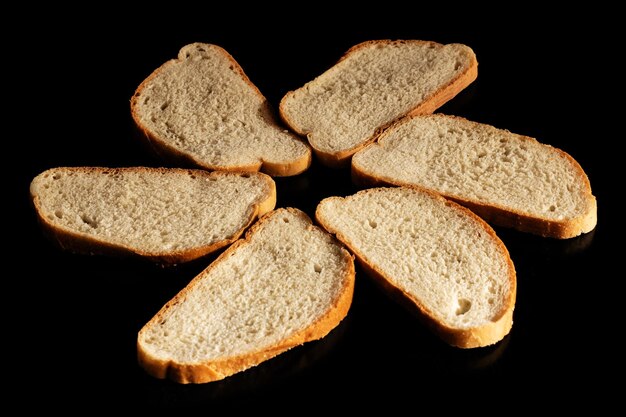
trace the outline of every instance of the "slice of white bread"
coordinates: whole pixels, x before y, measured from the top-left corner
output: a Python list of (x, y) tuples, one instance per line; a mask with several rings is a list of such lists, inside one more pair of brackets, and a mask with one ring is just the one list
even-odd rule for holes
[(180, 383), (200, 383), (218, 380), (256, 365), (298, 345), (324, 337), (346, 316), (352, 301), (355, 274), (353, 258), (336, 239), (313, 225), (308, 217), (301, 211), (289, 208), (276, 210), (266, 215), (250, 228), (245, 237), (232, 245), (170, 301), (139, 331), (137, 344), (139, 364), (150, 374), (159, 378), (169, 378)]
[(164, 264), (178, 263), (193, 260), (225, 246), (236, 240), (257, 217), (273, 209), (276, 202), (275, 184), (271, 177), (260, 173), (210, 172), (198, 170), (136, 167), (128, 168), (77, 167), (73, 168), (56, 168), (45, 171), (32, 180), (30, 191), (36, 212), (43, 227), (61, 246), (74, 252), (116, 254), (136, 254)]
[(568, 154), (551, 146), (539, 143), (535, 139), (457, 117), (437, 114), (433, 115), (409, 117), (392, 126), (380, 135), (377, 141), (356, 154), (352, 161), (353, 180), (359, 185), (415, 185), (437, 192), (466, 206), (491, 223), (548, 237), (569, 238), (591, 231), (595, 227), (597, 219), (596, 199), (592, 194), (588, 178), (578, 163)]
[(265, 97), (250, 81), (234, 58), (218, 45), (194, 43), (185, 46), (180, 50), (178, 58), (165, 63), (140, 84), (131, 100), (131, 112), (135, 123), (158, 153), (191, 163), (206, 169), (261, 171), (274, 176), (286, 176), (298, 174), (307, 169), (311, 162), (311, 150), (306, 143), (280, 125)]
[(405, 115), (431, 113), (456, 95), (477, 78), (477, 62), (474, 52), (467, 46), (460, 44), (443, 45), (432, 42), (411, 40), (401, 41), (379, 40), (361, 43), (348, 50), (338, 63), (316, 78), (297, 90), (288, 92), (281, 101), (279, 109), (281, 117), (293, 130), (307, 137), (317, 156), (324, 163), (331, 166), (347, 165), (351, 155), (371, 141), (379, 130)]
[(485, 346), (498, 342), (510, 331), (516, 295), (516, 273), (506, 248), (490, 226), (469, 210), (434, 193), (405, 187), (366, 189), (346, 198), (332, 197), (322, 200), (316, 211), (316, 220), (327, 230), (332, 233), (349, 248), (367, 273), (394, 297), (410, 309), (447, 343), (462, 348), (471, 348)]

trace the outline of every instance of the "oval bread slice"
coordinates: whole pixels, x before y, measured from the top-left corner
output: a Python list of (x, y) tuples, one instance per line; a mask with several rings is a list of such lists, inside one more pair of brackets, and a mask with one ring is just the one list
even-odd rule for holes
[(200, 383), (218, 380), (256, 365), (300, 344), (324, 337), (347, 315), (352, 299), (355, 273), (353, 258), (343, 246), (329, 234), (314, 226), (306, 215), (297, 209), (279, 209), (268, 214), (251, 227), (245, 238), (234, 243), (206, 269), (157, 313), (139, 332), (137, 344), (139, 363), (150, 374), (159, 378), (167, 377), (179, 383)]
[(76, 252), (116, 254), (135, 254), (163, 264), (186, 262), (205, 255), (234, 242), (257, 217), (273, 209), (276, 201), (275, 183), (269, 176), (259, 173), (210, 172), (197, 170), (135, 167), (124, 168), (79, 167), (75, 168), (56, 168), (45, 171), (33, 179), (30, 190), (35, 209), (43, 228), (63, 247)]
[(311, 150), (306, 143), (280, 125), (265, 97), (250, 81), (234, 58), (219, 46), (201, 43), (192, 43), (181, 48), (178, 58), (167, 62), (153, 72), (137, 89), (131, 100), (131, 112), (135, 123), (158, 153), (211, 170), (228, 170), (261, 171), (274, 176), (288, 176), (300, 173), (307, 169), (311, 162)]
[(331, 197), (323, 200), (317, 207), (316, 216), (319, 223), (348, 247), (366, 271), (392, 295), (407, 306), (447, 343), (462, 348), (471, 348), (485, 346), (498, 342), (510, 331), (516, 295), (516, 275), (514, 266), (504, 245), (487, 224), (469, 210), (434, 193), (404, 187), (367, 189), (345, 198)]
[(437, 192), (469, 208), (489, 222), (548, 237), (569, 238), (591, 231), (597, 223), (596, 200), (591, 191), (589, 180), (580, 165), (568, 154), (556, 148), (540, 143), (534, 139), (457, 117), (436, 114), (432, 115), (409, 117), (392, 126), (380, 135), (377, 141), (356, 154), (352, 161), (352, 174), (355, 182), (362, 185), (414, 185)]
[(281, 101), (279, 108), (281, 117), (296, 132), (306, 136), (321, 162), (333, 166), (346, 165), (355, 152), (374, 139), (376, 133), (396, 120), (408, 114), (420, 114), (431, 113), (448, 101), (477, 78), (477, 62), (474, 52), (467, 46), (460, 44), (443, 45), (434, 42), (411, 40), (377, 40), (361, 43), (348, 50), (338, 63), (316, 78), (295, 91), (288, 92)]

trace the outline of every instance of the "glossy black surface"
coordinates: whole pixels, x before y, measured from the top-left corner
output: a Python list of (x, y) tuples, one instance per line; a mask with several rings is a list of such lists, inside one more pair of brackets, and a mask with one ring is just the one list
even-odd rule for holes
[[(36, 99), (19, 96), (16, 117), (35, 106), (16, 139), (20, 169), (12, 174), (10, 206), (19, 216), (7, 262), (19, 264), (5, 279), (18, 287), (4, 293), (20, 307), (6, 318), (17, 346), (8, 361), (15, 370), (5, 377), (17, 381), (17, 391), (31, 395), (33, 400), (20, 403), (25, 407), (41, 404), (54, 409), (96, 410), (111, 407), (121, 410), (140, 407), (214, 410), (272, 410), (288, 404), (295, 410), (329, 409), (335, 402), (346, 407), (437, 405), (443, 410), (484, 408), (505, 402), (508, 409), (534, 406), (538, 400), (552, 405), (590, 403), (602, 406), (614, 390), (603, 375), (619, 374), (624, 361), (614, 353), (614, 336), (623, 326), (606, 318), (617, 306), (623, 270), (609, 271), (617, 233), (609, 159), (616, 136), (596, 111), (602, 101), (595, 94), (607, 88), (579, 83), (594, 76), (601, 85), (610, 75), (611, 68), (597, 67), (588, 52), (599, 43), (575, 21), (565, 22), (559, 32), (543, 21), (479, 23), (429, 24), (417, 16), (385, 24), (385, 20), (345, 21), (330, 13), (308, 20), (257, 19), (244, 25), (234, 16), (219, 24), (186, 24), (184, 15), (175, 13), (167, 20), (110, 18), (103, 23), (66, 19), (42, 32), (37, 45), (27, 44), (11, 56), (23, 63), (15, 77), (29, 75), (22, 88)], [(208, 263), (208, 259), (166, 270), (139, 260), (76, 255), (61, 251), (42, 236), (29, 203), (28, 184), (39, 172), (54, 166), (169, 166), (151, 155), (135, 139), (128, 101), (141, 81), (188, 42), (199, 41), (219, 44), (229, 51), (275, 107), (286, 90), (297, 88), (332, 65), (349, 47), (361, 41), (378, 38), (417, 39), (465, 43), (473, 48), (479, 60), (479, 79), (440, 110), (534, 137), (568, 152), (585, 168), (598, 201), (599, 222), (595, 232), (563, 242), (495, 228), (508, 248), (517, 270), (518, 294), (512, 333), (493, 348), (458, 350), (441, 343), (404, 310), (393, 303), (358, 270), (353, 306), (347, 318), (326, 339), (301, 346), (246, 372), (210, 384), (185, 386), (148, 377), (136, 363), (135, 341), (139, 328)], [(278, 206), (295, 206), (312, 215), (318, 201), (327, 196), (354, 193), (347, 170), (331, 170), (315, 164), (301, 176), (277, 179)], [(446, 401), (435, 400), (446, 391)], [(564, 65), (575, 63), (564, 73)]]

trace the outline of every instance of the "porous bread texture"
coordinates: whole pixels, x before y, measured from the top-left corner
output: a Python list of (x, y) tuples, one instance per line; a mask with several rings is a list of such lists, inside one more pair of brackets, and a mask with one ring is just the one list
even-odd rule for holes
[(511, 330), (516, 293), (516, 276), (514, 266), (504, 245), (485, 222), (468, 210), (434, 193), (403, 187), (391, 188), (372, 188), (344, 198), (332, 197), (322, 200), (315, 211), (318, 222), (347, 246), (367, 272), (388, 291), (414, 312), (446, 342), (456, 347), (469, 348), (485, 346), (498, 342)]
[(380, 135), (377, 141), (357, 153), (352, 159), (352, 174), (356, 183), (370, 185), (415, 185), (440, 193), (470, 208), (489, 222), (548, 237), (569, 238), (591, 231), (597, 223), (596, 200), (591, 191), (589, 180), (580, 165), (568, 154), (556, 148), (540, 143), (534, 139), (454, 116), (434, 115), (408, 117), (392, 126)]
[(237, 62), (220, 46), (202, 43), (194, 43), (185, 46), (179, 51), (178, 59), (168, 61), (152, 73), (137, 89), (131, 100), (131, 113), (136, 124), (156, 150), (160, 153), (190, 162), (200, 167), (212, 170), (228, 170), (261, 171), (274, 176), (288, 176), (300, 173), (307, 169), (311, 162), (311, 150), (306, 143), (280, 125), (266, 99), (247, 77)]
[(157, 313), (139, 332), (137, 345), (139, 362), (149, 374), (159, 378), (168, 377), (179, 383), (200, 383), (218, 380), (256, 365), (302, 343), (324, 337), (347, 315), (352, 299), (355, 277), (353, 258), (333, 237), (313, 225), (305, 214), (295, 209), (277, 209), (259, 220), (246, 234), (246, 238), (236, 242)]
[(76, 252), (127, 254), (136, 254), (160, 263), (177, 263), (192, 260), (214, 251), (236, 240), (257, 217), (273, 209), (276, 202), (275, 184), (271, 177), (260, 173), (210, 172), (197, 170), (137, 167), (133, 168), (64, 167), (46, 170), (33, 179), (30, 188), (31, 196), (41, 224), (62, 246)]
[(410, 40), (398, 41), (378, 40), (361, 43), (350, 49), (338, 63), (316, 78), (297, 90), (287, 93), (281, 101), (279, 108), (281, 117), (293, 130), (307, 137), (316, 154), (323, 163), (333, 166), (346, 164), (354, 153), (372, 140), (379, 130), (405, 115), (431, 113), (450, 99), (477, 78), (477, 62), (474, 52), (467, 46), (460, 44), (443, 45), (433, 42)]

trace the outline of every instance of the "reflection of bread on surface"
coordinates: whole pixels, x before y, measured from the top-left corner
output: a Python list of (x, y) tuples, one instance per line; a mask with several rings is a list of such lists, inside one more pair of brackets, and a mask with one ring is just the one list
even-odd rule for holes
[(369, 189), (345, 198), (333, 197), (322, 200), (316, 211), (316, 218), (325, 229), (337, 236), (354, 254), (364, 270), (396, 298), (411, 309), (445, 341), (452, 345), (465, 348), (485, 346), (498, 342), (508, 333), (511, 327), (516, 294), (516, 276), (514, 266), (504, 245), (487, 224), (468, 210), (436, 194), (403, 187)]
[(30, 192), (41, 224), (61, 246), (70, 250), (84, 253), (135, 254), (162, 263), (178, 263), (192, 260), (213, 252), (235, 241), (257, 217), (273, 209), (276, 201), (275, 183), (269, 176), (259, 173), (236, 173), (164, 168), (84, 168), (54, 168), (41, 173), (31, 183)]
[(256, 365), (300, 344), (324, 337), (346, 316), (351, 303), (354, 284), (354, 267), (352, 256), (332, 237), (313, 225), (305, 214), (295, 209), (280, 209), (266, 215), (247, 232), (245, 237), (232, 245), (154, 316), (138, 334), (139, 363), (152, 375), (161, 378), (168, 377), (180, 383), (200, 383), (218, 380)]

